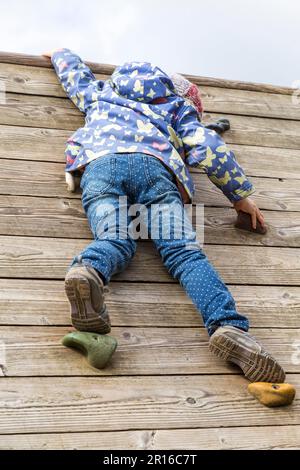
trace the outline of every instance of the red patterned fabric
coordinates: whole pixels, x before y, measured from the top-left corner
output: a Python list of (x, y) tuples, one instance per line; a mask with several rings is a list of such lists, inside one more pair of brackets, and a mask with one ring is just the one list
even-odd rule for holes
[(200, 115), (203, 113), (203, 105), (201, 97), (201, 94), (196, 84), (191, 84), (191, 85), (188, 89), (186, 96), (188, 98), (192, 101), (197, 110)]

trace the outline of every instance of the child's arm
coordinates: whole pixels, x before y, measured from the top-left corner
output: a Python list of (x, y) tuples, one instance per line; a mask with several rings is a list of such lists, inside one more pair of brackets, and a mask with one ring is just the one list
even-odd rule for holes
[(250, 214), (252, 218), (252, 227), (256, 228), (256, 218), (264, 225), (263, 217), (254, 201), (247, 197), (255, 191), (251, 182), (248, 180), (239, 164), (238, 164), (232, 151), (228, 149), (225, 143), (217, 133), (206, 128), (199, 122), (196, 112), (192, 106), (184, 105), (178, 114), (176, 130), (183, 142), (187, 164), (194, 167), (202, 168), (210, 179), (224, 194), (232, 203), (237, 211), (242, 210)]
[(230, 151), (223, 140), (217, 133), (206, 128), (198, 121), (196, 111), (190, 106), (184, 106), (177, 118), (177, 131), (183, 143), (186, 157), (186, 163), (191, 166), (202, 168), (213, 183), (222, 190), (224, 194), (232, 203), (248, 196), (254, 192), (254, 188), (252, 184), (246, 177), (242, 169), (237, 162), (232, 151)]
[(50, 57), (53, 65), (63, 88), (69, 97), (78, 108), (81, 111), (85, 113), (89, 105), (96, 99), (95, 92), (99, 91), (103, 88), (104, 81), (96, 79), (94, 75), (89, 68), (82, 61), (78, 55), (72, 52), (68, 48), (63, 48), (44, 54), (45, 56)]

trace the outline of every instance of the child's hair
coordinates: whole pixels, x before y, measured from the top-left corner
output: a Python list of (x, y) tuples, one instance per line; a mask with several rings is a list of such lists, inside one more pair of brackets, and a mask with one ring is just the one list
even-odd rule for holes
[(203, 106), (200, 91), (196, 84), (194, 84), (181, 75), (176, 73), (170, 76), (174, 86), (176, 93), (180, 96), (184, 98), (196, 109), (201, 121), (203, 110)]

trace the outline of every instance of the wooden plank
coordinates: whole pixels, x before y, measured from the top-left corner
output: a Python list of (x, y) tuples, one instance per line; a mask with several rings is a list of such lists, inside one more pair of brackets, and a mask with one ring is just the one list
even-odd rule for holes
[[(0, 233), (4, 235), (46, 236), (51, 237), (78, 238), (93, 238), (80, 200), (69, 199), (65, 198), (47, 198), (20, 196), (0, 196)], [(76, 231), (72, 230), (76, 225)]]
[[(11, 126), (0, 126), (1, 148), (1, 156), (4, 158), (27, 158), (31, 160), (44, 160), (51, 159), (63, 161), (64, 157), (63, 155), (64, 143), (67, 137), (64, 131), (22, 128)], [(285, 174), (286, 177), (297, 177), (300, 173), (298, 169), (300, 159), (296, 151), (287, 150), (287, 159), (282, 162), (290, 161), (288, 168), (286, 173), (279, 171), (279, 160), (277, 166), (272, 159), (277, 151), (281, 160), (285, 151), (278, 149), (267, 149), (272, 152), (266, 156), (267, 160), (262, 163), (262, 168), (260, 168), (260, 159), (259, 157), (255, 167), (247, 167), (247, 162), (255, 161), (254, 157), (255, 147), (246, 147), (241, 157), (238, 152), (240, 162), (245, 168), (247, 174), (262, 174), (264, 169), (268, 172), (261, 176), (267, 175), (270, 167), (277, 168), (277, 172), (274, 174), (283, 179)], [(12, 162), (10, 163), (6, 162), (14, 167), (18, 163)], [(56, 169), (61, 171), (63, 167), (56, 166)], [(261, 155), (265, 149), (260, 148)], [(243, 149), (243, 146), (237, 146), (238, 149)]]
[[(222, 88), (215, 86), (208, 86), (202, 85), (201, 90), (205, 110), (209, 112), (216, 112), (254, 116), (271, 117), (281, 119), (287, 119), (300, 120), (300, 109), (298, 105), (294, 104), (289, 95), (242, 90), (236, 89)], [(5, 92), (58, 97), (65, 97), (66, 95), (59, 82), (53, 70), (40, 67), (34, 67), (22, 65), (0, 63), (0, 78), (5, 87)], [(102, 80), (108, 79), (110, 75), (97, 74), (96, 78)]]
[[(299, 129), (300, 123), (297, 121), (293, 121), (244, 116), (240, 116), (231, 114), (227, 114), (226, 117), (230, 120), (231, 128), (226, 134), (226, 142), (232, 142), (233, 140), (237, 144), (284, 148), (299, 149), (300, 147), (300, 136)], [(213, 121), (223, 115), (219, 113), (205, 113), (203, 121), (204, 123)]]
[(0, 154), (1, 158), (24, 160), (59, 162), (64, 163), (64, 153), (65, 143), (71, 132), (55, 129), (48, 129), (29, 127), (24, 127), (4, 125), (0, 125)]
[[(139, 429), (173, 429), (245, 426), (300, 425), (300, 401), (298, 396), (290, 407), (273, 409), (261, 406), (247, 391), (247, 382), (242, 376), (177, 376), (153, 377), (112, 377), (66, 378), (62, 377), (36, 378), (8, 378), (0, 381), (0, 407), (1, 413), (0, 434), (12, 434), (62, 432), (84, 432)], [(298, 388), (300, 384), (300, 375), (287, 375), (287, 380)]]
[[(205, 244), (226, 244), (272, 246), (300, 247), (300, 213), (296, 212), (276, 211), (264, 211), (265, 221), (268, 227), (267, 235), (261, 236), (257, 236), (257, 234), (250, 233), (241, 230), (237, 230), (234, 226), (236, 219), (236, 210), (229, 208), (221, 208), (205, 207), (205, 215), (204, 238)], [(200, 234), (201, 226), (196, 225), (197, 230)], [(258, 201), (259, 197), (253, 196)]]
[[(202, 321), (196, 309), (179, 284), (146, 283), (110, 282), (109, 291), (105, 296), (113, 327), (135, 326), (146, 327), (155, 325), (159, 327), (198, 327), (202, 326)], [(58, 281), (18, 279), (0, 279), (0, 325), (70, 326), (69, 305), (64, 292), (64, 281)], [(281, 286), (255, 286), (231, 285), (230, 289), (235, 299), (238, 311), (248, 317), (252, 327), (298, 328), (300, 311), (300, 287)]]
[[(184, 75), (190, 80), (200, 85), (207, 85), (220, 87), (258, 91), (292, 95), (295, 91), (293, 88), (268, 84), (224, 79), (219, 79), (210, 77), (194, 76), (196, 75), (185, 74), (181, 72)], [(24, 54), (1, 51), (0, 54), (0, 62), (6, 64), (14, 64), (48, 68), (53, 68), (50, 59), (41, 56)], [(108, 74), (108, 75), (112, 74), (116, 66), (116, 65), (96, 63), (83, 59), (87, 65), (91, 68), (94, 73)]]
[[(30, 196), (59, 197), (76, 199), (80, 199), (80, 193), (69, 193), (66, 188), (64, 169), (63, 165), (59, 163), (38, 162), (27, 161), (25, 165), (20, 164), (17, 160), (11, 160), (3, 158), (1, 162), (0, 187), (0, 194), (4, 195), (25, 196)], [(258, 204), (261, 209), (285, 211), (300, 211), (300, 189), (298, 180), (281, 180), (273, 178), (260, 178), (252, 177), (251, 180), (256, 189), (255, 198)], [(193, 177), (196, 189), (196, 191), (193, 202), (210, 206), (229, 207), (232, 205), (219, 189), (209, 180), (205, 174), (199, 173), (195, 173)]]
[[(42, 327), (2, 326), (0, 330), (1, 341), (5, 346), (5, 363), (1, 365), (3, 374), (7, 377), (54, 376), (85, 376), (162, 375), (166, 374), (166, 364), (168, 374), (241, 374), (241, 370), (213, 356), (208, 348), (208, 334), (203, 328), (153, 328), (113, 327), (111, 333), (118, 341), (118, 346), (110, 363), (102, 370), (96, 369), (89, 365), (82, 354), (64, 347), (61, 343), (63, 336), (74, 329), (67, 327)], [(252, 329), (251, 331), (270, 353), (276, 357), (287, 373), (299, 373), (299, 364), (291, 359), (298, 349), (294, 345), (298, 344), (300, 329)]]
[[(6, 93), (6, 104), (0, 104), (0, 124), (22, 126), (47, 128), (62, 129), (73, 131), (77, 128), (84, 125), (84, 115), (80, 113), (69, 99), (10, 93)], [(235, 143), (242, 144), (295, 149), (300, 149), (300, 122), (298, 121), (284, 119), (280, 120), (275, 119), (227, 114), (227, 116), (231, 123), (231, 129), (227, 134), (227, 139), (232, 139), (235, 135)], [(205, 113), (204, 118), (204, 122), (208, 122), (217, 118), (221, 114), (211, 113)]]
[[(0, 157), (10, 159), (39, 161), (64, 163), (64, 155), (65, 141), (69, 137), (70, 133), (64, 130), (0, 125)], [(266, 147), (239, 145), (233, 143), (235, 136), (231, 134), (231, 140), (227, 133), (225, 137), (231, 148), (235, 153), (238, 160), (249, 176), (258, 176), (280, 178), (300, 179), (300, 164), (299, 151), (292, 149), (285, 149)], [(200, 171), (191, 169), (192, 173)]]
[[(259, 247), (255, 246), (250, 249), (246, 246), (216, 245), (207, 245), (204, 250), (212, 263), (220, 273), (225, 282), (234, 284), (291, 285), (299, 285), (300, 269), (295, 248)], [(25, 237), (14, 237), (0, 236), (0, 276), (3, 277), (60, 279), (64, 278), (66, 270), (73, 257), (84, 249), (90, 241), (85, 240)], [(157, 252), (151, 243), (145, 242), (139, 242), (137, 251), (133, 260), (128, 268), (122, 273), (118, 274), (115, 278), (121, 280), (156, 282), (169, 282), (173, 280), (162, 263)]]
[(263, 450), (288, 449), (299, 449), (299, 433), (300, 429), (296, 426), (277, 426), (262, 426), (264, 427), (232, 428), (199, 429), (171, 430), (159, 430), (144, 435), (145, 441), (147, 435), (150, 448), (163, 449), (200, 449), (213, 450), (218, 449), (222, 450), (239, 449), (247, 449), (252, 450), (259, 449)]
[(278, 86), (279, 85), (261, 84), (263, 83), (246, 82), (235, 80), (220, 79), (216, 79), (212, 77), (201, 77), (195, 76), (188, 74), (184, 74), (186, 78), (201, 87), (206, 86), (211, 86), (223, 88), (227, 88), (237, 90), (245, 90), (262, 92), (267, 93), (276, 93), (284, 95), (293, 95), (295, 92), (295, 88)]
[(5, 97), (6, 99), (4, 104), (0, 103), (0, 123), (7, 125), (20, 126), (37, 127), (59, 129), (73, 130), (84, 125), (84, 115), (80, 113), (69, 99), (56, 98), (12, 93), (6, 93)]
[[(280, 178), (300, 179), (300, 158), (298, 150), (264, 147), (241, 145), (230, 143), (230, 137), (225, 135), (225, 139), (230, 145), (230, 147), (234, 152), (239, 163), (243, 168), (247, 175), (252, 176), (256, 176)], [(231, 136), (232, 142), (234, 139), (234, 135)]]
[[(61, 97), (65, 98), (66, 94), (61, 85), (53, 68), (48, 68), (26, 65), (3, 63), (0, 62), (0, 78), (6, 92), (45, 96)], [(111, 75), (100, 73), (95, 75), (97, 79), (105, 80)]]
[(232, 114), (251, 116), (270, 117), (270, 118), (299, 120), (300, 114), (300, 109), (299, 104), (294, 103), (289, 95), (274, 94), (268, 93), (231, 89), (227, 89), (210, 86), (202, 86), (200, 88), (203, 99), (204, 110), (208, 112)]
[(286, 450), (299, 449), (299, 442), (300, 426), (258, 426), (237, 428), (185, 429), (167, 429), (96, 432), (81, 433), (83, 432), (52, 434), (32, 434), (0, 435), (0, 450), (51, 450), (55, 449), (72, 450), (164, 450), (186, 449), (225, 450)]
[(35, 196), (42, 195), (48, 197), (58, 197), (62, 196), (70, 198), (79, 198), (80, 194), (69, 193), (66, 189), (64, 169), (63, 165), (58, 163), (34, 162), (28, 160), (25, 164), (21, 164), (16, 160), (1, 159), (0, 194), (23, 195), (31, 195)]
[[(260, 209), (284, 211), (299, 211), (300, 209), (299, 199), (300, 195), (300, 186), (298, 180), (290, 180), (267, 178), (261, 178), (251, 177), (250, 179), (255, 188), (255, 192), (253, 196)], [(196, 191), (192, 202), (199, 204), (204, 204), (208, 206), (229, 207), (233, 205), (230, 202), (216, 186), (209, 180), (205, 174), (193, 175)], [(0, 180), (0, 192), (1, 190), (1, 178)]]
[[(173, 283), (149, 243), (141, 243), (135, 260), (129, 270), (112, 282), (107, 301), (120, 346), (109, 369), (89, 372), (85, 361), (78, 353), (62, 348), (60, 337), (70, 329), (67, 303), (61, 279), (70, 260), (91, 238), (78, 194), (74, 197), (64, 190), (63, 149), (65, 140), (82, 121), (82, 117), (65, 97), (54, 74), (47, 59), (38, 68), (34, 58), (26, 57), (35, 67), (12, 66), (8, 69), (0, 64), (0, 78), (4, 79), (9, 94), (8, 106), (0, 110), (0, 134), (3, 174), (0, 180), (0, 188), (7, 197), (0, 198), (0, 233), (13, 236), (0, 238), (0, 273), (7, 278), (0, 280), (0, 323), (15, 325), (0, 328), (5, 343), (7, 363), (1, 369), (2, 375), (46, 375), (101, 374), (101, 384), (96, 377), (3, 378), (0, 382), (1, 437), (14, 432), (5, 443), (14, 447), (27, 440), (25, 446), (61, 444), (68, 448), (81, 438), (97, 449), (97, 439), (114, 439), (114, 443), (130, 442), (133, 448), (168, 448), (205, 445), (208, 440), (211, 448), (260, 448), (296, 446), (299, 421), (299, 399), (290, 409), (274, 410), (263, 409), (247, 392), (245, 380), (236, 374), (237, 370), (221, 363), (207, 353), (207, 335), (196, 310), (177, 283)], [(209, 203), (206, 213), (206, 251), (227, 282), (236, 282), (231, 288), (241, 313), (248, 313), (257, 337), (279, 358), (290, 372), (299, 372), (299, 366), (292, 364), (293, 344), (298, 341), (299, 287), (299, 274), (294, 247), (299, 246), (298, 214), (290, 212), (299, 210), (299, 147), (300, 143), (299, 110), (287, 105), (290, 97), (274, 93), (293, 93), (291, 89), (259, 87), (260, 94), (241, 89), (255, 90), (256, 84), (236, 84), (232, 91), (233, 82), (209, 80), (196, 83), (202, 83), (208, 119), (216, 117), (220, 113), (229, 113), (233, 129), (226, 136), (247, 174), (252, 175), (257, 188), (256, 199), (261, 207), (274, 211), (265, 213), (272, 227), (266, 238), (234, 231), (232, 224), (234, 214), (226, 200), (201, 174), (194, 175), (198, 192), (195, 201)], [(82, 240), (67, 240), (75, 225)], [(162, 377), (166, 362), (171, 365), (167, 373), (186, 375)], [(100, 64), (100, 72), (109, 73), (112, 66)], [(299, 387), (299, 374), (287, 378)], [(20, 168), (6, 164), (8, 158), (13, 158)], [(280, 120), (255, 118), (256, 115), (281, 118)], [(27, 433), (49, 433), (35, 438)], [(70, 431), (76, 435), (76, 441), (67, 438)], [(253, 116), (241, 120), (237, 113)], [(232, 246), (242, 244), (254, 245), (251, 251), (245, 246)], [(7, 61), (22, 61), (22, 57), (13, 57)], [(36, 161), (45, 161), (43, 165), (37, 170)], [(160, 374), (160, 378), (137, 375)], [(127, 373), (136, 377), (115, 377)], [(21, 325), (41, 325), (33, 327), (15, 327)], [(212, 372), (226, 376), (207, 375)], [(288, 434), (283, 438), (285, 426)]]
[[(93, 238), (82, 206), (79, 200), (60, 198), (47, 198), (20, 196), (0, 196), (0, 235), (18, 235), (67, 238)], [(235, 229), (234, 225), (236, 220), (236, 210), (228, 208), (205, 207), (204, 230), (204, 239), (206, 244), (226, 244), (272, 246), (300, 247), (300, 212), (270, 211), (265, 212), (265, 219), (268, 226), (268, 231), (265, 237)], [(198, 220), (195, 227), (198, 233), (198, 238), (202, 237), (203, 220)], [(71, 230), (76, 224), (76, 230)]]
[(48, 96), (65, 97), (66, 95), (57, 78), (55, 71), (53, 70), (41, 67), (35, 67), (28, 65), (23, 65), (4, 63), (0, 63), (0, 78), (6, 92)]
[[(48, 68), (53, 69), (53, 67), (50, 58), (47, 58), (41, 55), (34, 55), (19, 53), (12, 52), (0, 51), (0, 63), (11, 64), (25, 65), (27, 66)], [(104, 64), (87, 61), (85, 59), (85, 63), (91, 68), (94, 73), (102, 73), (111, 74), (116, 66), (111, 64)], [(285, 90), (285, 87), (282, 88)]]

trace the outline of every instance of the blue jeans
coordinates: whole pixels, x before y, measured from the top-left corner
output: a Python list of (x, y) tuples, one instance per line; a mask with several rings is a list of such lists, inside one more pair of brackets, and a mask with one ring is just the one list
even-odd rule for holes
[[(209, 336), (221, 325), (229, 324), (247, 331), (249, 327), (248, 320), (237, 312), (232, 295), (204, 254), (197, 241), (195, 232), (184, 208), (181, 196), (171, 173), (157, 158), (141, 153), (108, 154), (93, 161), (87, 165), (81, 180), (82, 196), (82, 203), (95, 239), (72, 261), (71, 266), (80, 261), (93, 266), (99, 273), (107, 285), (112, 275), (124, 270), (134, 255), (136, 248), (136, 235), (138, 231), (134, 221), (135, 209), (140, 208), (140, 231), (146, 231), (151, 237), (169, 273), (178, 280), (201, 314)], [(171, 210), (170, 224), (162, 223), (163, 213)], [(126, 209), (131, 206), (131, 213)]]

